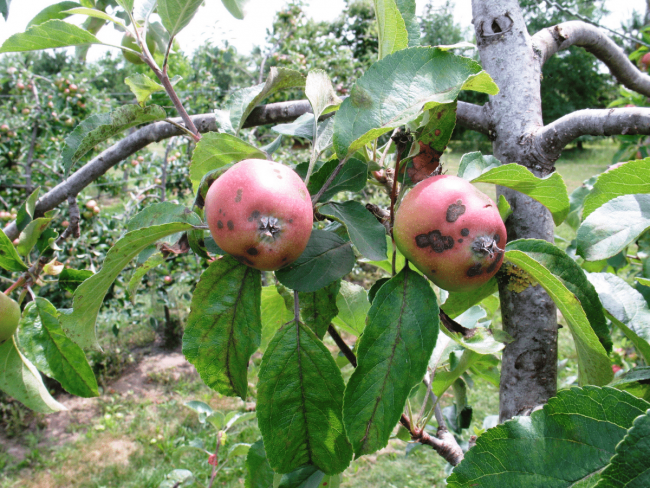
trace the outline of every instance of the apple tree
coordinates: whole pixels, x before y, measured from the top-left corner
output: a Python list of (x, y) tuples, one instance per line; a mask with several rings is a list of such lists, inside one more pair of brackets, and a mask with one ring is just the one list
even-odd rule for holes
[[(470, 46), (422, 46), (414, 1), (374, 0), (379, 58), (360, 76), (345, 99), (339, 98), (326, 71), (272, 67), (263, 82), (238, 90), (214, 113), (190, 114), (177, 92), (168, 61), (177, 35), (200, 9), (201, 0), (116, 1), (115, 9), (96, 9), (88, 0), (7, 39), (0, 53), (103, 44), (97, 34), (59, 18), (77, 14), (111, 23), (130, 34), (136, 44), (117, 46), (151, 68), (129, 83), (138, 103), (89, 116), (68, 135), (60, 157), (65, 177), (50, 191), (28, 196), (0, 235), (0, 265), (13, 279), (5, 294), (23, 307), (18, 331), (0, 345), (0, 389), (35, 410), (50, 413), (62, 408), (43, 385), (39, 371), (57, 380), (71, 394), (96, 397), (99, 390), (85, 355), (97, 347), (96, 320), (106, 293), (125, 267), (140, 256), (134, 276), (160, 264), (160, 255), (194, 253), (202, 262), (183, 339), (183, 352), (207, 385), (222, 394), (254, 399), (262, 439), (247, 448), (248, 486), (297, 486), (296, 478), (336, 484), (352, 459), (383, 449), (393, 435), (432, 448), (454, 467), (449, 486), (598, 486), (647, 485), (648, 367), (637, 367), (614, 379), (612, 367), (612, 333), (626, 336), (646, 364), (650, 358), (650, 309), (629, 281), (649, 284), (650, 159), (631, 161), (603, 173), (570, 194), (553, 165), (566, 145), (583, 135), (650, 134), (650, 110), (637, 107), (576, 111), (544, 125), (540, 90), (541, 66), (560, 51), (578, 45), (604, 62), (621, 85), (650, 97), (650, 81), (599, 28), (580, 21), (565, 22), (530, 35), (517, 0), (472, 0), (473, 20), (481, 63), (453, 53)], [(496, 275), (476, 286), (447, 291), (434, 285), (400, 253), (391, 232), (400, 203), (423, 181), (441, 174), (440, 159), (456, 124), (489, 135), (494, 154), (467, 153), (461, 161), (458, 178), (497, 185), (497, 208), (507, 232), (507, 243), (496, 239), (489, 246), (502, 265)], [(204, 204), (211, 185), (242, 159), (270, 159), (282, 140), (258, 148), (246, 135), (246, 128), (272, 124), (274, 132), (311, 141), (307, 159), (286, 161), (303, 180), (311, 198), (314, 225), (306, 248), (293, 264), (264, 273), (223, 252), (208, 232)], [(185, 137), (195, 145), (187, 172), (195, 196), (190, 206), (169, 202), (148, 204), (128, 221), (97, 272), (59, 268), (60, 243), (79, 234), (73, 218), (66, 230), (49, 228), (54, 211), (75, 211), (76, 195), (97, 178), (146, 145), (177, 136)], [(500, 424), (463, 444), (457, 436), (471, 424), (472, 408), (467, 403), (467, 387), (472, 375), (500, 385)], [(558, 309), (570, 331), (578, 358), (579, 386), (557, 392)], [(75, 284), (71, 306), (56, 308), (40, 290), (44, 273)], [(367, 290), (344, 279), (359, 262), (387, 272)], [(459, 244), (436, 229), (410, 238), (439, 254)], [(554, 228), (566, 220), (577, 233), (566, 249), (554, 245)], [(262, 105), (263, 100), (285, 89), (304, 91), (305, 99)], [(165, 92), (180, 117), (172, 118), (149, 98), (155, 92)], [(463, 89), (489, 95), (483, 107), (456, 100)], [(94, 146), (137, 125), (141, 127), (93, 157)], [(447, 208), (446, 222), (453, 222), (467, 210), (461, 197)], [(607, 264), (613, 256), (625, 261), (628, 275), (618, 276)], [(486, 311), (500, 306), (503, 329), (492, 326)], [(223, 0), (234, 17), (243, 17), (243, 1)], [(455, 402), (444, 416), (439, 399), (448, 391)], [(252, 374), (251, 357), (259, 349), (263, 354), (259, 370)], [(157, 31), (156, 53), (147, 46), (147, 35)], [(332, 340), (343, 356), (335, 358), (325, 344)], [(211, 463), (219, 463), (220, 431)], [(379, 194), (384, 198), (361, 203), (365, 196)], [(253, 395), (248, 387), (257, 378)]]

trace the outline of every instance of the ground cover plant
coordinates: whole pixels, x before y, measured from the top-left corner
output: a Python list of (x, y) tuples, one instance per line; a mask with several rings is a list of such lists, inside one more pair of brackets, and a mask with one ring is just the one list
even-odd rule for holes
[[(214, 112), (193, 114), (177, 91), (173, 60), (176, 35), (191, 23), (201, 1), (113, 2), (63, 2), (40, 13), (25, 32), (11, 36), (0, 48), (1, 53), (30, 52), (56, 47), (101, 45), (101, 28), (110, 22), (133, 40), (119, 46), (141, 70), (125, 80), (137, 102), (91, 113), (78, 84), (62, 76), (54, 83), (70, 129), (53, 169), (60, 181), (42, 193), (31, 176), (40, 126), (60, 137), (59, 116), (47, 111), (36, 81), (11, 80), (17, 91), (30, 90), (36, 103), (29, 149), (11, 147), (15, 128), (5, 127), (4, 165), (28, 169), (26, 183), (9, 182), (7, 200), (18, 202), (0, 236), (0, 263), (7, 281), (3, 310), (22, 310), (18, 326), (0, 345), (0, 390), (34, 411), (47, 414), (66, 408), (49, 392), (41, 373), (72, 395), (91, 398), (101, 391), (89, 356), (101, 348), (96, 325), (104, 299), (139, 301), (142, 281), (158, 270), (167, 332), (173, 338), (179, 303), (190, 302), (181, 349), (205, 385), (225, 397), (240, 397), (239, 409), (226, 413), (198, 399), (186, 403), (204, 427), (195, 442), (160, 447), (179, 465), (184, 455), (197, 456), (211, 466), (209, 473), (182, 468), (156, 473), (155, 486), (213, 485), (228, 465), (238, 465), (248, 487), (337, 486), (350, 469), (387, 446), (393, 437), (408, 441), (408, 449), (431, 449), (453, 468), (445, 482), (451, 486), (541, 486), (644, 486), (647, 458), (643, 455), (647, 433), (650, 310), (643, 294), (650, 284), (649, 246), (650, 158), (619, 163), (587, 180), (570, 194), (554, 165), (567, 145), (587, 135), (650, 135), (649, 109), (637, 106), (572, 112), (544, 125), (540, 80), (543, 64), (564, 49), (579, 45), (604, 62), (623, 86), (649, 97), (650, 78), (629, 61), (621, 49), (594, 26), (580, 21), (564, 22), (530, 36), (518, 1), (473, 1), (476, 44), (481, 62), (460, 54), (468, 45), (422, 46), (413, 2), (373, 2), (378, 58), (348, 87), (337, 89), (325, 69), (298, 70), (276, 65), (254, 86), (237, 89)], [(161, 168), (158, 201), (148, 202), (144, 192), (134, 196), (137, 212), (124, 210), (122, 222), (103, 216), (96, 200), (78, 201), (77, 194), (124, 161), (135, 171), (146, 159), (135, 152), (175, 136), (191, 156), (189, 167), (170, 164), (182, 158), (172, 142), (152, 161)], [(485, 134), (492, 143), (492, 153), (464, 153), (453, 176), (440, 162), (457, 125)], [(499, 388), (499, 419), (476, 427), (468, 394), (475, 378)], [(91, 264), (65, 267), (66, 249), (84, 239), (83, 219), (103, 225), (108, 239), (87, 243)], [(558, 391), (558, 309), (574, 350), (577, 373)], [(171, 295), (169, 267), (182, 268), (188, 288), (182, 297)], [(300, 160), (280, 151), (284, 137), (309, 142)], [(365, 287), (348, 280), (359, 268), (384, 270)], [(279, 135), (263, 146), (245, 129), (266, 125)], [(168, 169), (183, 174), (173, 200), (166, 199)], [(261, 105), (286, 90), (305, 98)], [(234, 17), (243, 17), (244, 1), (223, 2)], [(464, 91), (489, 99), (483, 106), (458, 99)], [(65, 20), (74, 14), (88, 17), (82, 28)], [(421, 190), (435, 183), (443, 185), (436, 198)], [(291, 234), (306, 212), (310, 226)], [(461, 263), (439, 281), (437, 277), (449, 263)], [(434, 206), (436, 218), (424, 215)], [(56, 211), (67, 214), (65, 226)]]

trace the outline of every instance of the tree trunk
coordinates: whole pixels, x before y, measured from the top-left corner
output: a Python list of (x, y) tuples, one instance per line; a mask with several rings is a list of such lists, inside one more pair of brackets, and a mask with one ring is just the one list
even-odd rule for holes
[[(499, 94), (491, 97), (485, 110), (494, 139), (493, 155), (504, 164), (515, 163), (522, 164), (538, 176), (544, 176), (554, 170), (547, 158), (539, 157), (532, 143), (532, 134), (543, 125), (540, 88), (541, 66), (535, 53), (517, 0), (472, 0), (474, 26), (482, 65), (499, 86)], [(502, 362), (500, 392), (500, 420), (504, 421), (516, 415), (528, 414), (536, 406), (544, 403), (556, 393), (557, 373), (557, 322), (555, 305), (540, 286), (531, 287), (520, 293), (509, 291), (503, 282), (499, 287), (502, 311), (503, 327), (515, 340), (504, 349)], [(506, 223), (508, 239), (536, 238), (553, 242), (554, 226), (550, 213), (540, 204), (528, 197), (510, 189), (498, 187), (497, 194), (505, 196), (514, 211)]]

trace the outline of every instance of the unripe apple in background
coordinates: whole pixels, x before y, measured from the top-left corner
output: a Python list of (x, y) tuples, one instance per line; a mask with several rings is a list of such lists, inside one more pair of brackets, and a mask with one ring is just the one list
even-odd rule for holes
[(165, 284), (171, 284), (172, 282), (173, 281), (171, 276), (167, 275), (165, 276), (164, 276), (163, 280)]
[(18, 303), (0, 291), (0, 343), (4, 342), (14, 334), (18, 326), (21, 315), (21, 312)]
[(25, 87), (24, 83), (20, 82), (19, 81), (16, 85), (19, 90), (24, 90), (25, 88)]
[(640, 69), (644, 71), (648, 71), (648, 67), (650, 66), (650, 52), (644, 54), (639, 63), (639, 65)]
[(260, 270), (277, 270), (295, 261), (306, 248), (312, 230), (313, 214), (310, 196), (305, 184), (294, 171), (284, 165), (266, 160), (249, 159), (237, 163), (217, 179), (210, 187), (205, 199), (205, 214), (211, 234), (219, 247), (243, 263)]
[(466, 180), (455, 176), (441, 175), (427, 178), (416, 185), (403, 199), (396, 213), (393, 231), (395, 242), (400, 252), (436, 285), (449, 291), (466, 292), (478, 288), (495, 275), (501, 265), (507, 238), (506, 230), (495, 203)]
[(134, 168), (135, 167), (139, 165), (139, 163), (137, 159), (133, 159), (132, 161), (131, 159), (131, 164)]
[(62, 227), (67, 228), (69, 226), (69, 222), (67, 220), (63, 220), (65, 221), (62, 221), (61, 225)]
[(145, 158), (142, 156), (138, 156), (137, 159), (140, 163), (144, 162)]
[(99, 206), (94, 206), (92, 209), (93, 213), (96, 215), (98, 215), (99, 214), (101, 210)]
[(92, 210), (93, 208), (97, 206), (97, 202), (96, 201), (91, 199), (92, 200), (87, 201), (85, 205), (88, 210)]

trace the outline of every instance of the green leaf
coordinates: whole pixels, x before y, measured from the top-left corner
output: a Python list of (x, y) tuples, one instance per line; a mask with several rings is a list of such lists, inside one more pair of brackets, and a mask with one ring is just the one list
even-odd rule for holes
[(468, 292), (450, 292), (448, 298), (441, 306), (442, 309), (449, 317), (454, 318), (460, 315), (472, 306), (477, 304), (487, 297), (494, 294), (498, 289), (498, 283), (496, 278), (493, 278), (478, 288)]
[(392, 431), (399, 419), (411, 389), (422, 380), (438, 335), (439, 322), (437, 301), (432, 289), (424, 278), (406, 266), (393, 278), (379, 289), (368, 314), (368, 323), (359, 342), (357, 355), (358, 365), (347, 384), (344, 403), (344, 416), (345, 426), (356, 456), (372, 453), (386, 446)]
[(489, 155), (484, 156), (478, 151), (464, 154), (461, 159), (458, 171), (458, 177), (464, 178), (468, 181), (472, 181), (487, 172), (502, 165), (500, 161), (493, 156)]
[(396, 4), (396, 0), (373, 0), (375, 11), (375, 16), (378, 22), (379, 38), (379, 60), (383, 59), (388, 55), (405, 48), (408, 47), (409, 35), (404, 20)]
[(266, 159), (266, 155), (261, 150), (230, 134), (212, 132), (204, 135), (197, 145), (193, 152), (190, 168), (190, 177), (193, 186), (194, 192), (198, 191), (198, 186), (202, 179), (208, 172), (222, 167), (228, 164), (238, 162), (245, 159)]
[[(529, 249), (537, 244), (537, 239), (529, 244), (526, 240), (510, 242), (506, 247), (505, 260), (516, 265), (532, 276), (546, 291), (562, 313), (568, 324), (574, 340), (578, 357), (579, 380), (581, 384), (592, 384), (601, 385), (609, 383), (613, 375), (608, 355), (593, 329), (579, 299), (567, 286), (575, 287), (574, 276), (567, 280), (564, 274), (565, 270), (560, 267), (549, 269), (544, 266), (546, 258), (541, 263), (536, 260), (537, 256)], [(551, 252), (541, 247), (542, 252), (549, 252), (548, 261), (553, 264), (554, 256)], [(517, 246), (522, 246), (523, 250), (519, 250)]]
[(454, 332), (450, 331), (445, 327), (440, 328), (443, 333), (465, 348), (481, 355), (495, 354), (505, 348), (504, 342), (512, 342), (512, 338), (506, 333), (498, 329), (488, 329), (484, 326), (477, 323), (480, 318), (484, 318), (487, 315), (484, 309), (478, 306), (472, 306), (454, 320), (467, 329), (472, 329), (473, 334), (469, 337), (465, 337), (459, 332)]
[[(382, 269), (391, 275), (392, 271), (392, 256), (393, 252), (391, 238), (390, 236), (386, 236), (387, 246), (387, 256), (385, 260), (379, 261), (368, 261), (369, 263), (374, 265)], [(396, 253), (396, 270), (403, 268), (406, 262), (405, 258), (397, 248)]]
[(615, 377), (614, 381), (608, 385), (608, 386), (625, 391), (639, 398), (650, 401), (650, 366), (642, 366), (631, 369), (627, 372)]
[(126, 265), (143, 250), (160, 239), (178, 232), (190, 230), (192, 226), (186, 223), (180, 222), (154, 226), (129, 232), (116, 243), (109, 251), (104, 259), (102, 269), (96, 274), (84, 281), (75, 291), (73, 301), (73, 312), (61, 315), (60, 320), (66, 334), (82, 348), (98, 346), (95, 330), (95, 321), (105, 295), (113, 282)]
[(271, 130), (279, 134), (302, 138), (313, 142), (313, 133), (314, 115), (311, 113), (305, 113), (292, 122), (283, 124), (278, 124), (272, 127)]
[(650, 448), (648, 443), (650, 436), (650, 409), (645, 414), (636, 418), (633, 424), (623, 439), (616, 447), (616, 453), (611, 459), (609, 464), (601, 474), (601, 478), (595, 488), (628, 488), (637, 487), (641, 488), (650, 485)]
[(526, 168), (517, 164), (508, 164), (493, 168), (480, 176), (473, 179), (472, 183), (482, 182), (491, 183), (507, 187), (523, 193), (536, 200), (549, 209), (556, 225), (560, 225), (568, 215), (570, 206), (569, 199), (565, 183), (559, 173), (555, 172), (544, 178), (538, 178)]
[(223, 4), (226, 8), (235, 18), (240, 20), (244, 19), (245, 15), (246, 15), (246, 11), (245, 7), (249, 0), (222, 0)]
[(411, 47), (420, 45), (420, 39), (421, 35), (420, 26), (416, 14), (416, 4), (415, 0), (395, 0), (395, 4), (399, 10), (408, 33), (408, 47)]
[(587, 218), (590, 214), (607, 202), (617, 197), (624, 195), (650, 193), (650, 158), (646, 158), (641, 160), (634, 160), (626, 163), (617, 168), (610, 169), (599, 175), (596, 181), (593, 185), (593, 189), (585, 199), (584, 204), (583, 218)]
[(226, 458), (230, 459), (234, 457), (243, 456), (247, 455), (252, 445), (245, 443), (237, 443), (232, 445), (228, 451)]
[(582, 268), (562, 250), (544, 240), (528, 239), (522, 239), (508, 243), (507, 250), (516, 250), (524, 252), (530, 257), (541, 264), (561, 282), (579, 301), (593, 329), (607, 353), (611, 352), (613, 346), (602, 305), (595, 287), (591, 284)]
[(47, 7), (42, 10), (27, 24), (26, 28), (36, 25), (39, 25), (49, 20), (57, 19), (62, 20), (72, 15), (66, 11), (77, 7), (81, 7), (81, 4), (71, 1), (63, 1)]
[[(327, 201), (336, 194), (343, 191), (356, 192), (361, 190), (365, 187), (367, 180), (368, 168), (366, 163), (355, 158), (350, 158), (343, 166), (341, 170), (320, 198), (319, 202)], [(309, 182), (308, 189), (311, 195), (316, 195), (338, 165), (340, 161), (333, 159), (322, 165), (312, 176)]]
[(588, 261), (595, 261), (608, 258), (617, 254), (633, 242), (650, 227), (650, 194), (640, 194), (636, 195), (625, 195), (612, 199), (591, 213), (581, 224), (577, 233), (577, 253)]
[(497, 204), (498, 210), (503, 222), (505, 222), (508, 218), (513, 212), (512, 208), (509, 203), (503, 195), (499, 195), (499, 198)]
[(282, 325), (292, 320), (294, 316), (292, 311), (288, 310), (285, 304), (284, 298), (280, 295), (275, 286), (267, 286), (262, 288), (261, 303), (262, 331), (260, 350), (264, 352), (273, 336)]
[(0, 267), (8, 271), (13, 271), (18, 272), (27, 270), (28, 266), (23, 261), (10, 239), (6, 235), (2, 229), (0, 229)]
[(32, 221), (34, 214), (36, 202), (37, 202), (40, 189), (40, 186), (33, 191), (30, 195), (21, 205), (18, 210), (16, 220), (16, 226), (18, 231), (21, 231), (26, 228), (28, 224)]
[(132, 12), (134, 5), (134, 0), (116, 0), (117, 3), (128, 12)]
[(345, 225), (351, 240), (360, 253), (368, 259), (377, 261), (381, 260), (386, 256), (387, 248), (385, 236), (387, 231), (384, 226), (368, 211), (364, 205), (356, 201), (348, 201), (343, 203), (333, 202), (323, 206), (318, 209), (319, 213), (328, 217)]
[(133, 76), (125, 78), (124, 82), (128, 85), (130, 89), (135, 96), (139, 104), (143, 107), (146, 101), (151, 95), (153, 93), (160, 91), (165, 91), (164, 87), (147, 76), (143, 74), (137, 74)]
[[(334, 146), (339, 158), (347, 157), (377, 137), (415, 119), (423, 112), (438, 104), (453, 102), (467, 80), (481, 72), (479, 64), (472, 60), (454, 55), (435, 48), (425, 47), (414, 47), (399, 51), (382, 59), (371, 66), (352, 88), (350, 97), (344, 100), (335, 117)], [(499, 91), (493, 82), (486, 93), (495, 94)]]
[(336, 303), (336, 298), (338, 294), (341, 282), (335, 281), (325, 287), (313, 292), (305, 293), (299, 293), (300, 314), (304, 324), (311, 328), (315, 335), (322, 340), (332, 320), (338, 313), (338, 309)]
[(24, 356), (20, 353), (15, 342), (15, 337), (0, 344), (0, 390), (19, 401), (32, 410), (43, 413), (51, 413), (67, 409), (50, 395), (42, 380), (41, 376), (34, 365)]
[(432, 383), (432, 390), (435, 395), (439, 397), (459, 378), (468, 370), (480, 363), (489, 364), (493, 366), (498, 366), (499, 361), (495, 356), (489, 355), (482, 355), (470, 350), (463, 350), (457, 363), (449, 371), (442, 369), (437, 370)]
[(192, 19), (203, 2), (200, 0), (157, 0), (157, 11), (165, 28), (172, 37), (174, 37), (187, 26)]
[(532, 488), (593, 487), (601, 476), (600, 471), (607, 466), (616, 448), (637, 416), (641, 415), (650, 407), (648, 403), (622, 391), (610, 388), (584, 387), (561, 391), (540, 410), (533, 412), (530, 417), (519, 417), (490, 429), (478, 438), (475, 446), (466, 453), (463, 461), (456, 467), (447, 481), (448, 488), (474, 487), (489, 488), (520, 487)]
[(141, 283), (143, 277), (151, 270), (162, 264), (165, 262), (165, 258), (162, 254), (158, 252), (149, 257), (146, 261), (133, 272), (127, 286), (127, 292), (130, 298), (131, 302), (135, 304), (137, 296), (137, 291)]
[(0, 11), (6, 22), (8, 19), (9, 8), (10, 6), (11, 0), (0, 0)]
[(80, 8), (72, 8), (61, 13), (66, 14), (73, 15), (77, 14), (112, 22), (113, 23), (123, 28), (127, 27), (119, 20), (111, 16), (100, 10), (92, 8), (78, 7)]
[(0, 53), (32, 51), (61, 47), (74, 46), (81, 46), (95, 44), (101, 44), (101, 41), (84, 29), (60, 20), (50, 20), (39, 25), (32, 25), (23, 33), (14, 34), (5, 41), (0, 48)]
[(199, 422), (201, 423), (205, 423), (208, 417), (215, 413), (211, 407), (207, 404), (203, 402), (194, 400), (195, 401), (190, 401), (185, 403), (184, 405), (197, 413)]
[(170, 202), (160, 202), (148, 206), (131, 218), (127, 224), (126, 228), (127, 232), (131, 232), (140, 229), (157, 225), (178, 222), (187, 223), (193, 225), (197, 225), (201, 224), (201, 220), (198, 215), (183, 205), (177, 204)]
[(239, 132), (253, 109), (266, 98), (270, 96), (277, 91), (290, 88), (303, 88), (305, 85), (305, 78), (297, 71), (289, 69), (272, 67), (265, 82), (254, 86), (238, 90), (233, 93), (229, 105), (229, 117), (236, 134)]
[(57, 380), (65, 390), (74, 395), (82, 397), (94, 397), (99, 395), (97, 382), (93, 371), (82, 349), (65, 335), (59, 323), (57, 310), (49, 301), (41, 297), (36, 297), (34, 302), (29, 303), (24, 310), (19, 329), (20, 343), (26, 356), (34, 363), (37, 368), (48, 376)]
[(569, 195), (570, 205), (569, 213), (565, 222), (576, 231), (580, 225), (584, 202), (586, 198), (593, 189), (593, 186), (598, 178), (594, 176), (585, 181)]
[(36, 244), (41, 235), (49, 226), (53, 218), (38, 218), (31, 221), (21, 232), (19, 236), (19, 241), (16, 247), (16, 251), (23, 256), (27, 256)]
[(77, 270), (68, 268), (64, 268), (61, 273), (58, 277), (58, 283), (60, 288), (65, 291), (74, 292), (81, 283), (92, 276), (93, 276), (93, 272), (89, 270)]
[(343, 393), (345, 388), (341, 374), (330, 352), (309, 328), (299, 322), (294, 321), (287, 324), (278, 331), (263, 356), (259, 374), (257, 405), (258, 424), (263, 437), (269, 463), (276, 473), (288, 473), (308, 463), (328, 474), (340, 473), (351, 463), (352, 451), (344, 430), (342, 416)]
[(341, 285), (336, 299), (336, 303), (338, 310), (338, 315), (332, 319), (333, 324), (340, 327), (349, 333), (358, 337), (362, 334), (366, 324), (366, 318), (371, 305), (368, 299), (368, 294), (363, 287), (346, 281), (341, 281)]
[(345, 241), (335, 234), (331, 232), (320, 230), (313, 230), (305, 250), (295, 262), (275, 272), (276, 276), (281, 283), (294, 290), (301, 292), (313, 292), (336, 280), (340, 279), (351, 271), (356, 261), (350, 243)]
[(261, 289), (261, 275), (259, 271), (237, 262), (234, 258), (227, 256), (212, 262), (203, 273), (192, 297), (191, 309), (183, 337), (183, 352), (187, 360), (195, 366), (206, 385), (227, 396), (237, 395), (245, 401), (247, 394), (247, 370), (250, 357), (257, 349), (260, 343), (262, 326), (260, 313)]
[(644, 358), (646, 363), (650, 364), (650, 309), (642, 294), (617, 276), (609, 273), (589, 273), (587, 277), (599, 295), (600, 300), (612, 321), (636, 347), (638, 351)]
[(305, 94), (311, 105), (313, 111), (312, 118), (312, 128), (313, 126), (313, 119), (318, 119), (323, 112), (329, 107), (340, 105), (342, 101), (336, 94), (331, 81), (328, 75), (324, 70), (318, 69), (312, 69), (308, 74), (305, 84)]
[(245, 488), (273, 488), (273, 483), (274, 473), (268, 462), (262, 438), (250, 446), (245, 463), (246, 478), (245, 476)]
[(63, 164), (67, 174), (74, 164), (80, 160), (84, 155), (98, 144), (130, 128), (143, 123), (165, 119), (166, 114), (163, 108), (153, 105), (143, 108), (137, 105), (124, 105), (111, 112), (102, 114), (95, 114), (86, 119), (76, 127), (65, 140), (65, 146), (62, 151)]

